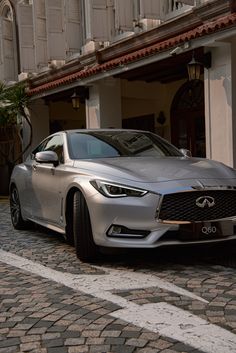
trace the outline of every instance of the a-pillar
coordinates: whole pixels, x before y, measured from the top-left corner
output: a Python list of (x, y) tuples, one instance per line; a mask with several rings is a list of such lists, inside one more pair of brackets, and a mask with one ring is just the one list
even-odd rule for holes
[(204, 84), (205, 88), (205, 108), (206, 130), (206, 154), (208, 158), (220, 161), (232, 167), (236, 167), (236, 151), (235, 147), (236, 133), (236, 123), (235, 119), (236, 105), (235, 97), (236, 79), (236, 69), (233, 64), (236, 59), (236, 50), (233, 41), (230, 43), (217, 43), (219, 45), (208, 49), (212, 54), (212, 63), (211, 68), (205, 70), (205, 80)]
[(89, 88), (89, 98), (86, 102), (86, 127), (89, 128), (119, 128), (122, 126), (121, 103), (121, 93), (120, 80), (112, 78), (107, 78), (100, 81)]

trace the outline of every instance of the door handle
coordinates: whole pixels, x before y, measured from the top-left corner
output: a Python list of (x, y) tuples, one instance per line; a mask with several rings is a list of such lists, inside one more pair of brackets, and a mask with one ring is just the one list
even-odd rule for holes
[(37, 166), (35, 165), (33, 165), (33, 170), (36, 171), (37, 170)]

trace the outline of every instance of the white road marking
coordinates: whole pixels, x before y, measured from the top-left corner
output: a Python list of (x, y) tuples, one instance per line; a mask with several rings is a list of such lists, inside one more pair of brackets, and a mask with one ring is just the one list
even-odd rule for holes
[(112, 316), (122, 319), (137, 326), (146, 328), (151, 331), (156, 332), (164, 336), (170, 337), (196, 348), (204, 352), (211, 353), (236, 353), (236, 335), (224, 329), (210, 323), (188, 312), (173, 306), (167, 303), (161, 302), (163, 303), (147, 304), (143, 305), (137, 310), (134, 308), (125, 308), (112, 313)]
[(207, 353), (236, 353), (236, 335), (207, 321), (174, 306), (163, 302), (154, 304), (137, 305), (118, 295), (110, 293), (114, 290), (127, 290), (156, 287), (170, 291), (180, 295), (186, 296), (194, 300), (198, 300), (207, 304), (208, 302), (202, 298), (190, 292), (157, 277), (157, 276), (129, 271), (93, 266), (105, 271), (106, 275), (77, 275), (61, 272), (54, 270), (32, 261), (0, 249), (0, 261), (7, 264), (40, 276), (74, 289), (111, 302), (118, 305), (123, 308), (113, 312), (109, 315), (119, 318), (136, 325), (175, 339)]
[(113, 297), (113, 302), (120, 305), (120, 300), (124, 301), (123, 298), (108, 292), (114, 290), (121, 290), (123, 289), (128, 290), (140, 288), (147, 288), (156, 287), (170, 291), (180, 295), (189, 297), (189, 298), (207, 303), (206, 300), (188, 291), (161, 279), (156, 276), (152, 275), (122, 270), (118, 270), (104, 267), (92, 266), (93, 267), (103, 271), (107, 274), (103, 275), (78, 275), (57, 271), (44, 266), (40, 264), (14, 254), (4, 251), (0, 249), (0, 261), (16, 267), (22, 269), (65, 285), (76, 290), (80, 290), (86, 293), (96, 295), (98, 298), (101, 294), (103, 299), (106, 299), (106, 296)]

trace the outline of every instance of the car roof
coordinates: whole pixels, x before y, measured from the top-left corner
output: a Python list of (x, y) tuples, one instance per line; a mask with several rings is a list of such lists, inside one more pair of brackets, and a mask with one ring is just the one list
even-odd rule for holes
[(119, 132), (139, 132), (150, 133), (150, 131), (141, 130), (131, 129), (113, 128), (94, 128), (90, 129), (73, 129), (60, 131), (66, 133), (82, 132), (86, 133), (93, 132), (112, 132), (110, 131)]

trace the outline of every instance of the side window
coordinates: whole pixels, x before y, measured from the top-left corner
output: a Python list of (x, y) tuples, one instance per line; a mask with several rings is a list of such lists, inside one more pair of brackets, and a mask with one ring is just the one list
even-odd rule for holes
[(54, 135), (53, 137), (48, 140), (47, 141), (44, 146), (43, 150), (46, 151), (53, 151), (57, 153), (60, 163), (64, 163), (63, 146), (62, 138), (61, 135)]
[(62, 138), (60, 135), (54, 135), (54, 136), (50, 138), (43, 141), (32, 153), (32, 159), (34, 159), (35, 155), (37, 152), (46, 151), (53, 151), (56, 153), (57, 153), (60, 163), (64, 163), (63, 145)]
[(36, 153), (44, 150), (44, 147), (47, 142), (47, 140), (44, 140), (44, 141), (39, 144), (41, 145), (39, 145), (32, 151), (31, 155), (31, 159), (34, 159), (35, 157), (35, 155)]

